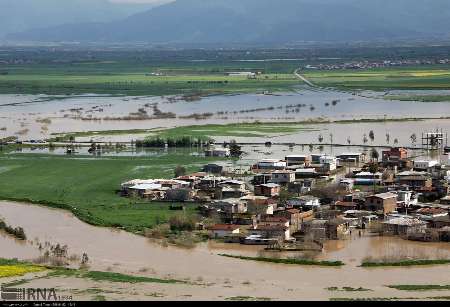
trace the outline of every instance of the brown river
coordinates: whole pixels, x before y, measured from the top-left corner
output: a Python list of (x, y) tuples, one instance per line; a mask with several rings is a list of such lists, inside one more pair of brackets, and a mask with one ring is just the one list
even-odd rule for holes
[(100, 270), (113, 270), (119, 272), (144, 275), (142, 268), (148, 268), (153, 276), (195, 280), (200, 279), (214, 284), (214, 295), (209, 292), (203, 292), (202, 297), (218, 298), (221, 292), (231, 291), (225, 284), (240, 284), (251, 281), (257, 295), (281, 299), (321, 299), (329, 295), (323, 288), (337, 286), (367, 287), (377, 292), (371, 296), (398, 295), (394, 290), (383, 286), (389, 284), (450, 284), (450, 266), (433, 266), (409, 268), (378, 268), (366, 269), (358, 266), (365, 257), (381, 258), (398, 255), (415, 258), (450, 258), (450, 244), (412, 242), (390, 237), (373, 237), (369, 235), (357, 236), (345, 241), (331, 241), (326, 244), (325, 251), (317, 258), (333, 260), (341, 260), (347, 264), (340, 268), (312, 267), (262, 263), (227, 258), (217, 255), (222, 252), (239, 255), (260, 255), (260, 248), (216, 243), (204, 243), (193, 249), (184, 249), (176, 247), (164, 247), (145, 238), (122, 231), (92, 226), (82, 222), (68, 212), (34, 205), (1, 201), (0, 206), (0, 217), (10, 225), (23, 227), (28, 237), (29, 242), (21, 243), (9, 236), (0, 233), (0, 257), (7, 258), (32, 259), (40, 255), (37, 245), (29, 241), (36, 241), (66, 244), (69, 248), (69, 254), (81, 254), (85, 251), (89, 256), (91, 269)]

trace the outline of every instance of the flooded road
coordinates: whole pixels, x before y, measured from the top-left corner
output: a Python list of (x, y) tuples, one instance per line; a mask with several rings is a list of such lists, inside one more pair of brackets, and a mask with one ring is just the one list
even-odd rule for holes
[[(71, 213), (39, 206), (18, 203), (0, 202), (0, 216), (10, 225), (23, 227), (29, 239), (69, 245), (69, 254), (81, 254), (85, 252), (89, 255), (91, 269), (133, 273), (142, 275), (142, 268), (149, 268), (154, 276), (194, 280), (199, 278), (217, 284), (217, 291), (226, 291), (223, 283), (239, 284), (250, 280), (254, 288), (265, 289), (266, 297), (284, 297), (314, 299), (326, 296), (324, 287), (343, 286), (360, 286), (378, 290), (377, 295), (391, 295), (391, 290), (382, 287), (387, 284), (450, 284), (449, 270), (450, 266), (436, 266), (409, 268), (386, 268), (366, 269), (357, 267), (366, 256), (383, 257), (398, 254), (408, 257), (450, 257), (450, 244), (432, 244), (404, 241), (397, 238), (374, 238), (367, 236), (344, 241), (332, 241), (327, 243), (320, 259), (341, 260), (347, 264), (340, 268), (311, 267), (271, 264), (225, 258), (217, 255), (221, 252), (238, 255), (259, 255), (260, 247), (244, 247), (214, 243), (206, 243), (189, 250), (173, 247), (164, 247), (145, 238), (122, 231), (88, 225), (78, 220)], [(0, 257), (27, 259), (33, 259), (40, 254), (36, 246), (20, 243), (5, 235), (0, 235)], [(293, 293), (287, 290), (298, 289)]]

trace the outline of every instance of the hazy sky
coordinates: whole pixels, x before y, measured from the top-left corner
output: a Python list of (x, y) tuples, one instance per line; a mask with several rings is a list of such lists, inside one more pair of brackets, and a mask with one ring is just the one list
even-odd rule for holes
[(110, 2), (123, 3), (158, 3), (174, 1), (175, 0), (110, 0)]

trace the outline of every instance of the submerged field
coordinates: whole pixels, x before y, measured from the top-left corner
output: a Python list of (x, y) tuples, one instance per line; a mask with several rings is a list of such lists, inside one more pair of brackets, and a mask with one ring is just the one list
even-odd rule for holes
[(305, 77), (316, 85), (323, 87), (333, 87), (351, 90), (363, 89), (380, 91), (394, 89), (450, 89), (450, 67), (446, 66), (436, 67), (418, 67), (406, 67), (363, 70), (346, 70), (324, 71), (307, 71), (301, 72)]
[[(198, 171), (202, 165), (213, 160), (175, 153), (156, 157), (138, 158), (134, 157), (114, 158), (103, 158), (83, 157), (73, 158), (57, 156), (35, 155), (0, 155), (0, 199), (9, 200), (20, 200), (68, 209), (84, 221), (97, 225), (104, 226), (122, 227), (129, 231), (140, 232), (147, 228), (151, 228), (158, 224), (167, 222), (169, 218), (180, 211), (169, 211), (170, 203), (152, 203), (120, 197), (116, 192), (122, 182), (136, 178), (173, 178), (176, 165), (182, 165), (189, 171)], [(197, 204), (187, 204), (186, 209), (186, 215), (196, 215)]]

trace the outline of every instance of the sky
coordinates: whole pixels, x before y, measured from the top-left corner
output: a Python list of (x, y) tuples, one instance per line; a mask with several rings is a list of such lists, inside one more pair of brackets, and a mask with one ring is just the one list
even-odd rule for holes
[(174, 1), (172, 0), (110, 0), (110, 2), (121, 3), (158, 3)]

